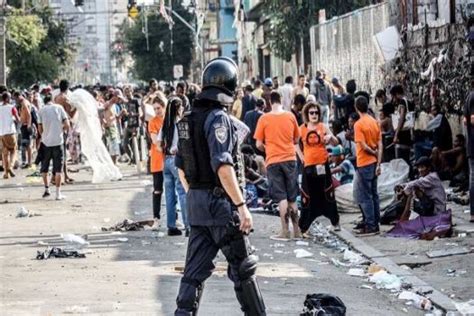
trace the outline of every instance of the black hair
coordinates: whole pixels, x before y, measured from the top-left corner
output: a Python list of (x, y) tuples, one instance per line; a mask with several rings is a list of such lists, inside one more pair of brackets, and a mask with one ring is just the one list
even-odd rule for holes
[(150, 79), (148, 83), (149, 83), (149, 85), (150, 87), (153, 82), (158, 82), (155, 78), (151, 78), (153, 79)]
[(245, 91), (250, 92), (254, 91), (253, 90), (252, 86), (251, 85), (247, 85), (245, 88)]
[(300, 94), (299, 94), (295, 96), (293, 100), (293, 104), (297, 106), (304, 106), (306, 102), (306, 97), (304, 95)]
[(348, 94), (354, 94), (357, 88), (356, 82), (353, 78), (346, 83), (346, 90)]
[(2, 93), (2, 101), (4, 101), (4, 102), (10, 99), (11, 97), (10, 93), (6, 91)]
[(332, 123), (333, 133), (336, 134), (341, 133), (339, 132), (343, 131), (343, 126), (341, 121), (337, 119), (333, 120)]
[(168, 101), (166, 108), (163, 126), (162, 129), (163, 148), (170, 148), (173, 140), (174, 132), (178, 114), (180, 107), (184, 106), (183, 101), (178, 97), (171, 97)]
[(40, 87), (38, 84), (34, 84), (32, 88), (33, 90), (38, 91), (39, 91)]
[(402, 95), (404, 94), (404, 90), (402, 86), (400, 85), (397, 85), (393, 86), (390, 90), (390, 95), (394, 96), (395, 95)]
[(270, 94), (270, 100), (271, 104), (278, 103), (282, 102), (281, 101), (281, 97), (280, 93), (276, 91), (272, 91)]
[(43, 99), (43, 100), (45, 104), (51, 102), (52, 100), (52, 95), (48, 93), (48, 94), (45, 95)]
[(256, 81), (255, 79), (254, 86), (257, 87), (261, 86), (261, 82), (258, 78)]
[(62, 79), (59, 84), (59, 88), (61, 92), (63, 92), (67, 91), (69, 87), (69, 83), (66, 79)]
[(255, 150), (253, 149), (251, 145), (245, 144), (244, 143), (241, 147), (241, 150), (242, 154), (253, 155), (255, 154)]
[(2, 93), (6, 91), (8, 91), (7, 87), (4, 85), (0, 85), (0, 93)]
[(256, 102), (256, 107), (261, 108), (265, 108), (265, 100), (261, 98), (258, 98)]
[(355, 106), (358, 111), (362, 113), (367, 113), (368, 111), (368, 101), (366, 97), (362, 96), (358, 96), (355, 100)]
[(186, 84), (183, 82), (178, 82), (176, 86), (176, 88), (180, 88), (184, 91), (182, 92), (186, 91)]
[(285, 79), (285, 83), (290, 84), (294, 83), (293, 82), (293, 77), (291, 76), (287, 76)]

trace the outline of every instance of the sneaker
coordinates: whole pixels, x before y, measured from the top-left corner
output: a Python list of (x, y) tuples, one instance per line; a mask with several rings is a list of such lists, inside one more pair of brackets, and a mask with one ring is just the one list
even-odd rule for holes
[(158, 219), (154, 219), (154, 222), (152, 226), (151, 225), (151, 230), (154, 231), (158, 231), (160, 227), (160, 224)]
[(65, 198), (65, 196), (60, 193), (56, 195), (56, 200), (64, 200)]
[(365, 223), (363, 221), (358, 223), (352, 228), (355, 230), (359, 230), (364, 228), (365, 227)]
[(357, 231), (356, 234), (358, 236), (362, 237), (367, 236), (371, 236), (378, 235), (380, 233), (379, 228), (372, 229), (365, 227), (364, 228)]
[(168, 236), (180, 236), (182, 235), (182, 231), (179, 229), (175, 227), (176, 228), (169, 228), (168, 231)]
[(176, 228), (180, 229), (184, 229), (185, 227), (183, 223), (182, 223), (178, 220), (176, 220)]
[(42, 196), (44, 198), (51, 196), (50, 195), (50, 194), (49, 190), (45, 190), (45, 191)]

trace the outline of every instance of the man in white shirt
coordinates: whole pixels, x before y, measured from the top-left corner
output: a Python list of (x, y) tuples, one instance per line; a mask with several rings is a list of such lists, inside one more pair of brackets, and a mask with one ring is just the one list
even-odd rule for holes
[(14, 177), (15, 175), (12, 169), (15, 163), (16, 154), (17, 150), (17, 137), (16, 122), (20, 121), (16, 108), (10, 103), (11, 99), (11, 94), (5, 91), (2, 95), (2, 103), (0, 106), (0, 141), (2, 144), (2, 155), (4, 171), (3, 179), (7, 179), (10, 177)]
[(293, 93), (293, 77), (288, 75), (285, 79), (285, 84), (278, 89), (279, 92), (282, 98), (281, 99), (282, 105), (284, 110), (289, 111), (290, 111), (292, 103)]
[(63, 147), (64, 143), (64, 132), (69, 131), (69, 122), (67, 114), (62, 106), (51, 103), (52, 99), (50, 95), (44, 97), (45, 106), (39, 111), (38, 119), (39, 123), (38, 129), (42, 137), (42, 142), (44, 146), (43, 159), (41, 163), (41, 171), (45, 188), (43, 198), (50, 196), (48, 180), (48, 174), (50, 162), (53, 159), (53, 174), (55, 175), (56, 195), (56, 200), (61, 200), (65, 197), (60, 193), (62, 171), (64, 155)]

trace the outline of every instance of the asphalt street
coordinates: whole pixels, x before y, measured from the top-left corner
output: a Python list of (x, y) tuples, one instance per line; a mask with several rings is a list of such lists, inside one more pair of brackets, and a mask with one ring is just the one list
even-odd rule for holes
[[(121, 165), (125, 176), (122, 181), (103, 184), (90, 184), (91, 173), (85, 169), (74, 175), (77, 183), (64, 186), (63, 193), (67, 198), (62, 201), (41, 198), (43, 190), (38, 178), (24, 177), (32, 171), (26, 170), (18, 172), (17, 178), (0, 181), (0, 290), (1, 294), (0, 315), (50, 315), (73, 314), (96, 315), (172, 315), (185, 255), (187, 239), (183, 237), (168, 237), (163, 227), (158, 231), (147, 230), (136, 232), (102, 232), (101, 227), (111, 226), (125, 219), (142, 220), (151, 218), (151, 176), (137, 176), (130, 167)], [(389, 290), (377, 289), (364, 278), (347, 275), (348, 267), (333, 264), (333, 259), (342, 260), (343, 254), (336, 249), (310, 241), (307, 246), (291, 242), (278, 242), (268, 239), (279, 228), (279, 218), (267, 215), (254, 214), (255, 232), (250, 236), (261, 262), (257, 274), (269, 315), (300, 315), (306, 295), (313, 293), (329, 293), (340, 297), (346, 306), (348, 315), (424, 315), (423, 311), (407, 305)], [(206, 284), (199, 315), (241, 315), (232, 284), (226, 276), (226, 262), (220, 254), (216, 260), (216, 270)], [(43, 251), (48, 246), (65, 247), (65, 242), (61, 235), (69, 233), (86, 237), (90, 245), (82, 250), (87, 258), (73, 258), (36, 260), (37, 251)], [(464, 284), (463, 292), (472, 284), (472, 255), (452, 257), (456, 260), (465, 260), (467, 273), (456, 280), (460, 284)], [(296, 258), (294, 249), (303, 249), (313, 254), (306, 258)], [(35, 216), (19, 218), (15, 217), (21, 206)], [(347, 227), (355, 215), (342, 215)], [(404, 245), (395, 251), (405, 251), (408, 246)], [(467, 294), (462, 299), (469, 299)]]

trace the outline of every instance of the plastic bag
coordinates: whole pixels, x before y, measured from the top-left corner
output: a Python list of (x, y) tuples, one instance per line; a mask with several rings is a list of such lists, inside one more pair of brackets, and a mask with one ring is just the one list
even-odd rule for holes
[[(395, 159), (388, 163), (381, 164), (381, 174), (378, 178), (378, 191), (380, 202), (380, 207), (383, 208), (388, 206), (392, 202), (394, 195), (394, 186), (407, 182), (409, 173), (409, 165), (402, 159)], [(356, 199), (354, 198), (353, 194), (356, 189), (353, 183), (342, 185), (335, 189), (336, 200), (338, 204), (338, 210), (341, 212), (358, 212), (360, 211), (357, 205)]]
[(346, 307), (340, 298), (331, 294), (321, 293), (315, 294), (308, 294), (305, 299), (303, 312), (299, 316), (321, 316), (325, 315), (340, 316), (344, 316), (346, 313)]

